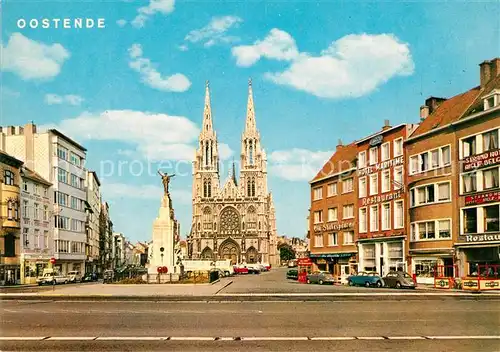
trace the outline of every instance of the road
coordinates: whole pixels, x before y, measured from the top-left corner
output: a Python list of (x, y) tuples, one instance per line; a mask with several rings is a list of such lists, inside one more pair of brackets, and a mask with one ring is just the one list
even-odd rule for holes
[(388, 350), (423, 351), (499, 351), (500, 339), (498, 331), (500, 315), (500, 306), (498, 300), (479, 301), (463, 300), (437, 301), (414, 301), (410, 302), (385, 300), (372, 302), (347, 301), (337, 302), (254, 302), (187, 303), (161, 302), (98, 302), (12, 301), (4, 302), (0, 309), (2, 338), (0, 345), (2, 351), (22, 350), (26, 351), (139, 350), (201, 350), (205, 351), (262, 350), (330, 350), (340, 348), (347, 351)]

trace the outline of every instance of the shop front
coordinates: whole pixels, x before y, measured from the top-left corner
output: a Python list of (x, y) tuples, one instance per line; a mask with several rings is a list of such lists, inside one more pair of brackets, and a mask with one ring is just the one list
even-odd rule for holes
[(358, 241), (359, 254), (359, 271), (372, 271), (376, 272), (382, 276), (384, 276), (390, 271), (407, 271), (406, 259), (404, 250), (405, 246), (405, 237), (402, 236), (388, 238), (387, 237), (374, 239), (374, 238)]
[(338, 283), (347, 283), (347, 277), (352, 274), (357, 273), (358, 269), (357, 256), (357, 252), (337, 252), (333, 253), (311, 254), (310, 257), (314, 263), (315, 269), (322, 271), (328, 271), (336, 278)]
[(415, 274), (417, 284), (421, 284), (434, 285), (435, 277), (455, 277), (459, 274), (455, 272), (453, 256), (453, 250), (444, 250), (440, 251), (432, 250), (411, 250), (410, 248), (411, 273)]
[(21, 255), (21, 284), (35, 284), (37, 276), (42, 276), (43, 270), (50, 267), (50, 261), (51, 255), (36, 253), (27, 253)]

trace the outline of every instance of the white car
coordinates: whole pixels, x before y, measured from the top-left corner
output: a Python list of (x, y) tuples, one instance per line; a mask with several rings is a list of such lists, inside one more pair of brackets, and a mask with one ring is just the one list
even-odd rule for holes
[(45, 272), (42, 276), (37, 278), (37, 281), (36, 279), (38, 285), (49, 284), (64, 284), (68, 283), (68, 277), (61, 274), (62, 273), (54, 272)]
[(69, 282), (74, 282), (72, 283), (81, 282), (82, 280), (82, 276), (80, 272), (78, 271), (71, 271), (69, 272), (68, 273), (68, 278)]

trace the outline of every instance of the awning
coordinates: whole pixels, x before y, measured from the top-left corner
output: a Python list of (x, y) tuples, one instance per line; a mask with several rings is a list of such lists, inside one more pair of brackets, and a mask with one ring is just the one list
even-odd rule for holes
[(349, 257), (353, 256), (357, 254), (357, 252), (340, 252), (338, 253), (317, 254), (310, 254), (310, 258), (334, 258)]

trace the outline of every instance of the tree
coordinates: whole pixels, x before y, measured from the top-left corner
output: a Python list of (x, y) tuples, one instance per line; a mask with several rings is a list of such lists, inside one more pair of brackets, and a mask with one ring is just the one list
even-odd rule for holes
[(296, 255), (294, 250), (293, 250), (291, 246), (287, 245), (285, 245), (280, 247), (280, 259), (283, 261), (288, 261), (294, 259), (295, 259)]

